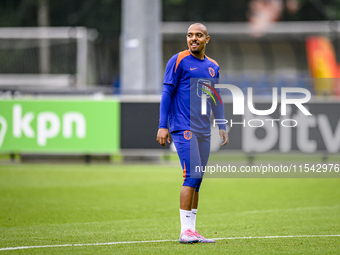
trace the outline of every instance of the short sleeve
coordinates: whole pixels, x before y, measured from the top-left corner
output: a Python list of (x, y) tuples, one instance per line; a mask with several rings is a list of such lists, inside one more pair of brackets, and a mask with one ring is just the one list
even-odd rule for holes
[(178, 54), (176, 54), (168, 61), (165, 72), (164, 79), (164, 84), (173, 85), (176, 87), (177, 87), (179, 79), (181, 74), (181, 70), (180, 66), (176, 66), (176, 65)]

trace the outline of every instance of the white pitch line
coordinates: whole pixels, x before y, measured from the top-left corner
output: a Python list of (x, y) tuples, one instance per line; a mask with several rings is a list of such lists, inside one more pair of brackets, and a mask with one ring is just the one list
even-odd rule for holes
[[(97, 246), (106, 245), (127, 244), (148, 243), (170, 242), (174, 242), (179, 240), (149, 240), (145, 241), (131, 241), (113, 242), (99, 243), (77, 244), (69, 244), (51, 245), (29, 246), (10, 247), (0, 248), (0, 251), (13, 250), (31, 249), (38, 248), (46, 248), (65, 247), (86, 246)], [(215, 240), (225, 240), (246, 239), (263, 239), (284, 238), (305, 238), (326, 237), (340, 237), (340, 233), (335, 235), (304, 235), (276, 236), (269, 236), (255, 237), (251, 236), (245, 237), (236, 237), (216, 238), (212, 238)]]
[(222, 240), (233, 239), (231, 240), (240, 239), (266, 239), (283, 238), (302, 238), (307, 237), (305, 238), (318, 237), (340, 237), (340, 234), (335, 234), (337, 235), (299, 235), (281, 236), (272, 236), (254, 237), (236, 237), (218, 238), (212, 238), (215, 240)]

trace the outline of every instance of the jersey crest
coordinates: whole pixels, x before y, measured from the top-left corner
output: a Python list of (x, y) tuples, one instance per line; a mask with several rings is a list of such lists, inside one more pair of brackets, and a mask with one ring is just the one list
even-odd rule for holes
[(211, 67), (209, 67), (209, 74), (213, 77), (215, 77), (215, 70)]
[(192, 138), (192, 134), (191, 131), (187, 130), (185, 131), (184, 131), (183, 135), (186, 140), (190, 140)]

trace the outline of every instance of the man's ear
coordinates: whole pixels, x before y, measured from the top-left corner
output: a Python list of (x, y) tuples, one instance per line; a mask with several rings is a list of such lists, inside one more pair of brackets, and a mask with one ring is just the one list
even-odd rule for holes
[(209, 34), (206, 38), (206, 44), (208, 44), (210, 40), (210, 38)]

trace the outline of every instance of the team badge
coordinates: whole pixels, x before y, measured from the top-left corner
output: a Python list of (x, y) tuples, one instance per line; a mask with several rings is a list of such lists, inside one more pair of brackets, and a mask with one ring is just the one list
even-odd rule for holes
[(209, 74), (213, 77), (215, 77), (215, 70), (211, 67), (209, 67)]
[(191, 131), (187, 130), (185, 131), (184, 131), (183, 135), (186, 140), (190, 140), (192, 138), (192, 134)]

